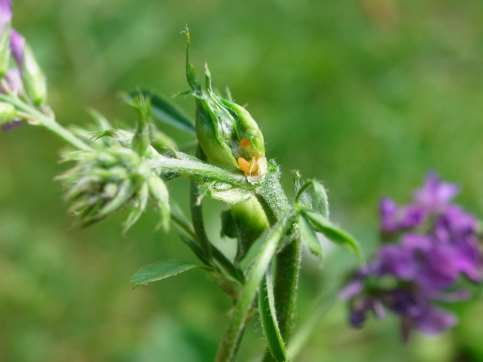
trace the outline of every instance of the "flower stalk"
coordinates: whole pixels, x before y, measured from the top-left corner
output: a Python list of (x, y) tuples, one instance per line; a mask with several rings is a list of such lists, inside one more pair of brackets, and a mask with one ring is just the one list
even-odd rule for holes
[[(275, 161), (267, 161), (264, 136), (255, 118), (229, 95), (223, 96), (215, 89), (209, 69), (205, 66), (203, 86), (198, 80), (189, 59), (190, 33), (186, 31), (187, 39), (186, 76), (196, 108), (194, 123), (169, 102), (149, 92), (132, 92), (124, 99), (137, 113), (136, 126), (130, 129), (115, 128), (101, 113), (92, 111), (95, 126), (66, 128), (59, 123), (47, 102), (47, 79), (31, 48), (20, 34), (11, 28), (11, 0), (0, 0), (0, 125), (25, 123), (49, 130), (70, 145), (70, 149), (62, 154), (62, 160), (72, 167), (58, 177), (65, 189), (65, 197), (70, 205), (70, 211), (86, 226), (102, 220), (122, 209), (130, 211), (123, 227), (126, 233), (147, 210), (150, 203), (154, 204), (163, 230), (175, 225), (184, 244), (190, 248), (198, 264), (166, 261), (141, 269), (132, 279), (134, 286), (150, 284), (192, 270), (208, 272), (233, 301), (232, 316), (216, 356), (216, 362), (235, 362), (248, 319), (257, 313), (262, 323), (268, 347), (265, 360), (287, 361), (287, 347), (295, 316), (303, 246), (307, 244), (311, 250), (318, 250), (314, 245), (315, 237), (307, 241), (297, 224), (302, 218), (310, 235), (321, 234), (338, 244), (348, 246), (358, 253), (357, 243), (346, 233), (329, 220), (327, 196), (323, 187), (313, 180), (305, 182), (305, 187), (295, 187), (293, 200), (288, 197), (280, 182), (281, 172)], [(206, 196), (224, 202), (222, 235), (236, 240), (237, 256), (232, 260), (220, 251), (207, 236), (202, 209)], [(169, 182), (176, 177), (185, 177), (191, 182), (190, 197), (191, 221), (187, 220), (169, 194)], [(199, 148), (195, 155), (178, 151), (179, 147), (158, 125), (164, 122), (190, 132)], [(276, 270), (272, 285), (272, 265)]]

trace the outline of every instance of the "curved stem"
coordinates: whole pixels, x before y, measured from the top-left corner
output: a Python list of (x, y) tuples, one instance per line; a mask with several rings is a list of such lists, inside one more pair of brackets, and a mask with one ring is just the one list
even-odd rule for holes
[(16, 96), (4, 94), (0, 96), (0, 100), (11, 104), (16, 107), (18, 111), (26, 115), (28, 115), (33, 119), (39, 122), (42, 126), (51, 131), (69, 143), (76, 148), (83, 150), (89, 150), (89, 146), (57, 122), (54, 118), (47, 115), (43, 113), (36, 108), (27, 103), (26, 103)]

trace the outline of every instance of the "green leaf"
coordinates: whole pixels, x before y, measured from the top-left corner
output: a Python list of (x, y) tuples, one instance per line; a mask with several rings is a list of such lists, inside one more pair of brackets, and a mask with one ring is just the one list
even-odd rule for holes
[(298, 221), (299, 230), (301, 239), (308, 247), (312, 254), (318, 257), (322, 260), (323, 258), (323, 251), (322, 246), (316, 234), (307, 220), (303, 216), (299, 216)]
[(339, 228), (333, 224), (326, 218), (320, 214), (313, 212), (307, 211), (302, 212), (314, 229), (324, 235), (330, 240), (335, 243), (346, 246), (354, 252), (357, 257), (362, 258), (362, 256), (359, 245), (351, 235)]
[(329, 204), (327, 192), (324, 186), (318, 181), (313, 179), (307, 180), (303, 185), (299, 178), (296, 183), (296, 187), (297, 191), (296, 201), (300, 202), (305, 208), (321, 214), (322, 215), (327, 218), (329, 218)]
[(266, 241), (266, 236), (267, 238), (268, 231), (266, 231), (257, 239), (256, 239), (248, 250), (248, 251), (243, 258), (240, 263), (240, 265), (244, 271), (248, 271), (251, 267), (255, 261), (260, 252), (263, 248)]
[(130, 93), (130, 97), (134, 98), (135, 96), (142, 95), (150, 100), (152, 108), (152, 115), (154, 119), (162, 123), (168, 124), (188, 133), (194, 134), (195, 130), (194, 126), (190, 118), (177, 108), (174, 104), (163, 97), (155, 94), (148, 90), (141, 90), (139, 91), (134, 91)]
[(269, 350), (276, 361), (283, 362), (287, 360), (285, 344), (282, 337), (277, 319), (274, 298), (272, 275), (271, 275), (270, 268), (267, 272), (260, 288), (258, 303), (258, 307), (259, 315), (262, 326), (267, 342)]
[(135, 286), (143, 286), (158, 281), (163, 280), (200, 267), (201, 266), (175, 261), (162, 261), (157, 263), (145, 266), (140, 269), (133, 275), (131, 279), (131, 283)]

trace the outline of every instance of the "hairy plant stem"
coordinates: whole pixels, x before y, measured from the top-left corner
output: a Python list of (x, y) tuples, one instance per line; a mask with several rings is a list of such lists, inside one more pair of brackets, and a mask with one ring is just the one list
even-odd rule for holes
[(230, 362), (235, 360), (236, 355), (246, 323), (249, 314), (258, 291), (261, 282), (279, 246), (281, 240), (287, 231), (295, 216), (293, 213), (289, 213), (278, 221), (270, 230), (262, 247), (247, 274), (246, 281), (240, 293), (239, 299), (235, 307), (228, 329), (223, 338), (218, 351), (216, 359), (217, 362)]
[(54, 118), (43, 113), (30, 104), (23, 101), (15, 95), (10, 95), (4, 94), (0, 96), (0, 101), (9, 103), (16, 107), (18, 111), (29, 116), (30, 120), (34, 121), (55, 134), (76, 148), (82, 150), (89, 150), (89, 146), (82, 141), (65, 128), (58, 123)]
[(277, 255), (277, 260), (275, 284), (275, 296), (277, 312), (281, 334), (285, 341), (288, 342), (292, 331), (296, 312), (297, 295), (300, 273), (302, 253), (302, 244), (301, 239), (297, 238), (288, 244), (282, 252)]
[[(295, 317), (298, 285), (300, 275), (302, 242), (296, 238), (290, 242), (276, 257), (275, 292), (275, 304), (280, 331), (286, 344), (289, 340)], [(261, 187), (261, 194), (262, 204), (265, 205), (268, 215), (272, 214), (272, 218), (276, 218), (288, 208), (289, 204), (287, 198), (277, 177), (274, 177)], [(274, 361), (271, 353), (267, 351), (263, 361)]]
[[(274, 256), (281, 240), (292, 225), (291, 221), (296, 212), (291, 209), (288, 199), (280, 184), (278, 171), (274, 171), (268, 175), (264, 181), (257, 189), (257, 197), (262, 205), (272, 225), (272, 232), (268, 236), (263, 248), (247, 277), (247, 283), (242, 291), (239, 302), (235, 309), (230, 325), (221, 343), (217, 356), (216, 362), (229, 362), (234, 360), (240, 344), (248, 313), (255, 297), (263, 277), (267, 270), (271, 260), (268, 256)], [(289, 336), (294, 317), (301, 259), (301, 242), (295, 239), (276, 257), (277, 263), (277, 272), (275, 289), (277, 314), (284, 340)], [(272, 240), (273, 232), (280, 229), (281, 222), (285, 222), (282, 232), (277, 235), (280, 239), (275, 243), (269, 244)], [(267, 360), (273, 360), (268, 351), (266, 355)]]
[[(284, 341), (288, 343), (293, 327), (296, 312), (297, 294), (300, 271), (301, 263), (301, 241), (297, 238), (288, 244), (276, 257), (276, 271), (274, 292), (277, 317), (281, 334)], [(264, 362), (276, 361), (268, 350), (265, 354)]]
[[(207, 260), (211, 263), (212, 253), (212, 245), (207, 235), (204, 223), (202, 205), (199, 199), (200, 195), (200, 189), (198, 183), (193, 178), (190, 182), (190, 204), (193, 227), (198, 238), (200, 245)], [(204, 154), (202, 152), (200, 147), (198, 145), (197, 155), (201, 160), (205, 160)]]

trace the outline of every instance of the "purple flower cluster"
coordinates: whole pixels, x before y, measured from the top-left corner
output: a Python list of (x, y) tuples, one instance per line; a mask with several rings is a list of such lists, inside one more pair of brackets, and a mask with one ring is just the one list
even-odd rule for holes
[(456, 185), (443, 182), (434, 174), (430, 174), (422, 188), (415, 193), (413, 201), (408, 205), (401, 207), (390, 199), (383, 199), (380, 204), (381, 234), (387, 242), (379, 250), (373, 261), (356, 272), (341, 292), (341, 297), (350, 301), (351, 313), (351, 325), (361, 328), (369, 313), (373, 313), (376, 317), (382, 318), (386, 309), (400, 316), (403, 337), (407, 338), (411, 330), (415, 329), (427, 334), (437, 334), (456, 324), (456, 317), (439, 306), (440, 304), (469, 298), (469, 292), (458, 286), (462, 276), (473, 282), (480, 282), (483, 277), (483, 256), (479, 244), (477, 219), (451, 202), (458, 192)]
[(8, 31), (10, 38), (10, 51), (15, 61), (15, 67), (10, 70), (7, 78), (10, 73), (10, 78), (13, 78), (12, 73), (18, 73), (23, 66), (24, 58), (25, 44), (25, 40), (18, 32), (11, 28), (12, 14), (12, 0), (0, 0), (0, 37), (4, 35)]
[[(3, 93), (8, 93), (6, 92), (17, 94), (23, 92), (22, 73), (22, 69), (24, 60), (25, 44), (25, 39), (17, 32), (11, 28), (12, 14), (12, 0), (0, 0), (0, 39), (4, 36), (9, 36), (10, 53), (14, 61), (14, 65), (8, 70), (0, 84), (0, 92)], [(5, 131), (20, 125), (20, 121), (13, 121), (2, 126)]]

